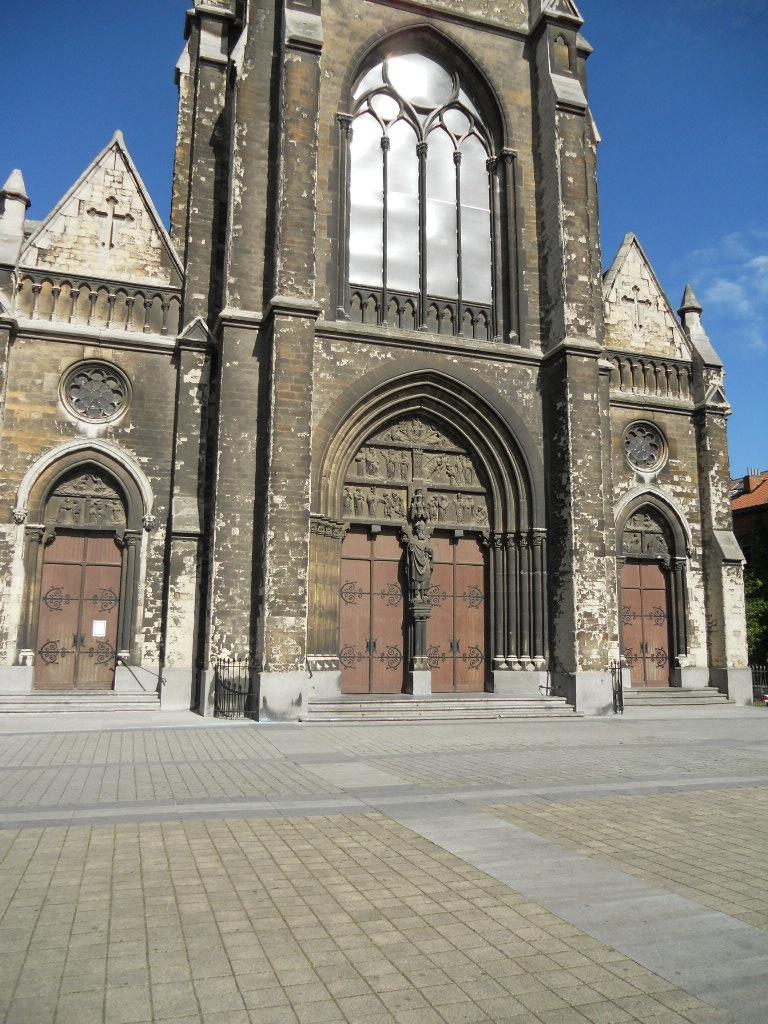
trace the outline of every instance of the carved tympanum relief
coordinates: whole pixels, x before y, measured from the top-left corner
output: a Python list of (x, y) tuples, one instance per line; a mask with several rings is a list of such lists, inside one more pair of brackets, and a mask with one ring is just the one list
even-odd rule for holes
[(127, 379), (122, 372), (112, 365), (102, 362), (88, 362), (69, 370), (62, 380), (61, 395), (63, 403), (76, 417), (96, 423), (104, 423), (114, 420), (124, 412), (130, 400), (130, 389)]
[(417, 487), (424, 491), (428, 518), (432, 524), (450, 527), (471, 527), (486, 529), (489, 524), (488, 505), (481, 472), (474, 458), (459, 441), (424, 417), (406, 417), (370, 437), (352, 459), (345, 482), (342, 513), (345, 519), (405, 523), (410, 498)]
[(79, 469), (73, 471), (57, 484), (49, 498), (46, 507), (46, 525), (55, 528), (69, 528), (103, 530), (123, 530), (127, 524), (124, 499), (112, 485), (95, 468)]
[(644, 507), (632, 515), (625, 527), (622, 540), (622, 555), (627, 558), (640, 558), (659, 559), (666, 563), (670, 562), (674, 546), (668, 526), (661, 514), (649, 507)]
[(632, 468), (643, 473), (650, 473), (659, 470), (666, 460), (667, 450), (665, 439), (660, 430), (652, 424), (643, 422), (638, 422), (630, 425), (625, 432), (623, 444), (627, 460)]

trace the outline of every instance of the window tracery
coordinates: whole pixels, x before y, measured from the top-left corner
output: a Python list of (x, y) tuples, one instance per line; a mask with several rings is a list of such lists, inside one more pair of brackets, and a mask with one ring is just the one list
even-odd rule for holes
[(624, 433), (624, 445), (625, 455), (630, 466), (638, 471), (647, 473), (658, 471), (666, 460), (667, 449), (664, 438), (660, 430), (652, 423), (638, 422), (630, 425)]
[(365, 72), (353, 93), (354, 110), (345, 127), (349, 132), (349, 296), (345, 312), (354, 320), (487, 339), (493, 338), (495, 161), (490, 133), (460, 74), (421, 53), (411, 52), (387, 57)]
[(130, 400), (130, 389), (127, 379), (122, 372), (112, 365), (102, 362), (88, 362), (77, 366), (66, 373), (61, 383), (61, 397), (66, 407), (78, 418), (97, 423), (105, 423), (114, 420), (124, 412)]

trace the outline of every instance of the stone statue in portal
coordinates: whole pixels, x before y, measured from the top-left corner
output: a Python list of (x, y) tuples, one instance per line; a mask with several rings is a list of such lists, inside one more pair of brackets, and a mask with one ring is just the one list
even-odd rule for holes
[(408, 559), (408, 576), (411, 601), (422, 601), (426, 599), (427, 592), (430, 588), (433, 568), (434, 553), (430, 543), (426, 524), (423, 520), (419, 520), (413, 529), (408, 531), (407, 541)]

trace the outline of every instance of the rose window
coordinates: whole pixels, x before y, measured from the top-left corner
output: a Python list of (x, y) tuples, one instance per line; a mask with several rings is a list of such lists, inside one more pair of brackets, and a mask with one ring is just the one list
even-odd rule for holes
[(657, 470), (663, 464), (666, 454), (666, 447), (664, 439), (660, 431), (653, 425), (646, 423), (635, 423), (627, 430), (624, 437), (624, 449), (628, 462), (633, 468), (645, 472)]
[(81, 418), (94, 422), (108, 422), (119, 416), (127, 406), (129, 398), (129, 387), (126, 377), (115, 367), (101, 363), (80, 365), (67, 375), (62, 390), (62, 396), (65, 403), (74, 414)]

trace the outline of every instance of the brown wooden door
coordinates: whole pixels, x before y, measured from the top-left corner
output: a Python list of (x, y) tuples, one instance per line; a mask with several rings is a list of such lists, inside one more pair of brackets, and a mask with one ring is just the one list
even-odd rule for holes
[(404, 564), (402, 547), (394, 530), (384, 530), (377, 534), (370, 534), (367, 528), (352, 527), (343, 541), (340, 582), (340, 615), (339, 644), (342, 692), (348, 694), (397, 694), (403, 691), (406, 665)]
[(631, 672), (632, 687), (666, 687), (670, 685), (671, 671), (670, 616), (669, 585), (668, 574), (658, 562), (629, 562), (624, 564), (622, 571), (622, 605), (623, 653)]
[(41, 584), (35, 667), (35, 687), (43, 689), (111, 689), (114, 682), (122, 561), (121, 553), (114, 536), (74, 531), (58, 534), (45, 551)]
[(431, 540), (435, 556), (432, 583), (433, 610), (427, 626), (428, 659), (432, 672), (432, 692), (484, 692), (486, 679), (486, 566), (484, 549), (474, 536), (457, 539), (438, 535)]

